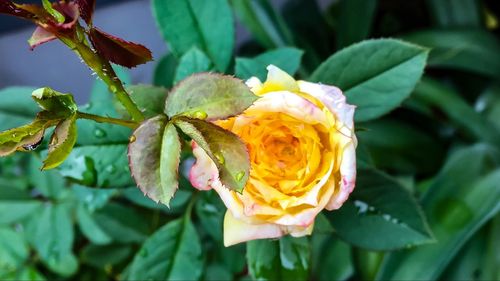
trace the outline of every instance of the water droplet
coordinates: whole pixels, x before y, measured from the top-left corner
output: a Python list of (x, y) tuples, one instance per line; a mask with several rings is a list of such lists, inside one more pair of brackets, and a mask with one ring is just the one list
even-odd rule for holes
[(240, 181), (244, 178), (245, 174), (245, 172), (243, 171), (238, 172), (235, 176), (235, 179), (238, 181)]
[(206, 112), (202, 111), (197, 111), (192, 114), (193, 119), (194, 118), (201, 119), (203, 120), (207, 118), (208, 116), (208, 114)]
[(11, 136), (13, 137), (11, 138), (14, 138), (18, 135), (15, 133), (14, 132)]
[(219, 152), (215, 152), (217, 153), (214, 153), (214, 155), (218, 162), (223, 165), (224, 163), (225, 165), (225, 159), (223, 155)]
[(136, 140), (136, 136), (135, 135), (131, 135), (129, 139), (130, 144), (131, 143), (134, 143)]
[(43, 140), (43, 135), (42, 137), (38, 142), (24, 146), (23, 145), (23, 149), (27, 150), (28, 151), (32, 151), (39, 147)]
[(109, 87), (110, 91), (113, 93), (115, 93), (118, 89), (116, 86), (112, 85), (110, 86)]
[(94, 135), (98, 138), (102, 138), (106, 136), (106, 132), (103, 130), (98, 128), (94, 131)]
[(106, 171), (111, 174), (115, 173), (116, 171), (116, 167), (112, 164), (106, 167)]

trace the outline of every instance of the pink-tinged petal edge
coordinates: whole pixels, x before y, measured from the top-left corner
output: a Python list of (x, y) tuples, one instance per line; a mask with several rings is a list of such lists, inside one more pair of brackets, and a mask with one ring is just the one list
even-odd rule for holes
[(37, 27), (28, 41), (28, 42), (32, 51), (37, 47), (40, 45), (56, 39), (57, 37), (52, 33), (47, 31), (41, 27)]
[(201, 190), (208, 190), (212, 189), (212, 183), (217, 180), (219, 176), (218, 171), (216, 166), (206, 153), (196, 142), (192, 141), (192, 150), (195, 157), (196, 161), (192, 167), (189, 174), (189, 179), (191, 183), (196, 189)]

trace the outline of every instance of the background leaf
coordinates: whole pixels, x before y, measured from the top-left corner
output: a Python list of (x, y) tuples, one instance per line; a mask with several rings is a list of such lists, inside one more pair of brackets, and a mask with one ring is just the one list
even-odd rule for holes
[(337, 45), (339, 49), (343, 48), (366, 38), (369, 34), (371, 29), (375, 14), (378, 0), (344, 0), (340, 1), (338, 25), (337, 38)]
[(154, 15), (159, 26), (162, 35), (169, 44), (172, 51), (178, 58), (195, 46), (204, 51), (215, 65), (216, 69), (222, 72), (226, 70), (230, 61), (234, 44), (234, 20), (227, 0), (215, 0), (211, 1), (197, 0), (156, 0), (152, 2)]
[(365, 121), (379, 117), (397, 107), (402, 101), (408, 97), (422, 75), (427, 56), (427, 50), (418, 46), (391, 39), (380, 39), (367, 41), (353, 45), (340, 51), (333, 55), (315, 70), (310, 79), (314, 81), (337, 86), (345, 93), (348, 103), (356, 105), (355, 121)]
[(236, 58), (235, 73), (237, 77), (245, 80), (254, 76), (258, 78), (262, 81), (265, 81), (267, 74), (267, 66), (272, 64), (276, 66), (292, 76), (296, 73), (300, 66), (301, 59), (304, 52), (296, 48), (284, 47), (269, 51), (252, 58)]
[[(388, 176), (374, 170), (360, 170), (357, 177), (357, 186), (350, 197), (350, 201), (346, 202), (343, 207), (336, 211), (326, 213), (338, 236), (350, 243), (359, 247), (375, 250), (390, 250), (433, 242), (433, 238), (422, 211), (414, 198), (396, 181)], [(372, 233), (368, 237), (366, 233)]]
[(130, 272), (127, 279), (136, 280), (146, 279), (165, 280), (196, 280), (200, 278), (202, 272), (203, 262), (201, 247), (195, 228), (188, 218), (183, 218), (171, 222), (162, 227), (145, 242), (141, 249), (135, 257), (130, 267)]
[(255, 240), (247, 243), (247, 260), (252, 278), (256, 280), (307, 280), (309, 268), (310, 252), (309, 243), (307, 238), (296, 238), (285, 236), (276, 241), (268, 240)]
[(460, 248), (475, 231), (500, 210), (500, 189), (498, 185), (500, 178), (500, 170), (498, 170), (498, 164), (500, 160), (500, 154), (495, 148), (481, 144), (459, 150), (452, 154), (447, 162), (422, 199), (423, 208), (429, 220), (430, 225), (436, 237), (437, 243), (423, 246), (409, 251), (402, 251), (386, 256), (383, 266), (377, 278), (381, 280), (397, 280), (436, 279)]
[(175, 72), (174, 80), (174, 84), (176, 84), (182, 80), (193, 74), (200, 72), (206, 72), (210, 70), (212, 64), (210, 59), (201, 51), (198, 48), (194, 47), (186, 52), (179, 60), (177, 68)]

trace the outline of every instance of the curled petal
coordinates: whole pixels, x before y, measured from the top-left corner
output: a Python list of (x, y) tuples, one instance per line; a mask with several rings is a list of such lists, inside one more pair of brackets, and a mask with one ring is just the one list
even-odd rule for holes
[(192, 141), (192, 150), (194, 155), (196, 159), (195, 163), (190, 170), (189, 179), (192, 185), (199, 190), (208, 190), (212, 189), (212, 183), (217, 180), (219, 176), (217, 168), (215, 164), (207, 154), (196, 142)]
[(262, 224), (249, 224), (242, 220), (236, 218), (232, 215), (231, 211), (228, 210), (225, 215), (224, 222), (224, 244), (226, 247), (240, 243), (256, 239), (275, 238), (282, 237), (284, 233), (281, 228), (277, 225), (268, 223)]

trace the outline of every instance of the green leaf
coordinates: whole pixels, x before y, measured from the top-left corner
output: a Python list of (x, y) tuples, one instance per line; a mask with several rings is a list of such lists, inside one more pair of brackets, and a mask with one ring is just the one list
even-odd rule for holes
[(244, 143), (240, 140), (238, 136), (211, 123), (201, 120), (182, 117), (174, 120), (174, 124), (181, 129), (184, 133), (190, 137), (203, 149), (214, 162), (218, 168), (220, 180), (225, 187), (241, 193), (249, 177), (250, 165), (248, 153), (247, 149)]
[(150, 279), (157, 280), (198, 280), (201, 276), (203, 268), (202, 248), (195, 227), (187, 217), (172, 221), (161, 228), (148, 238), (134, 259), (130, 266), (128, 279), (135, 280), (146, 280)]
[(134, 183), (130, 176), (127, 154), (127, 144), (110, 144), (85, 145), (75, 147), (72, 152), (65, 161), (61, 165), (57, 167), (57, 171), (62, 175), (71, 179), (83, 185), (98, 187), (111, 187), (115, 188), (132, 186)]
[(32, 92), (32, 96), (33, 100), (44, 110), (50, 112), (53, 116), (58, 117), (67, 117), (75, 113), (78, 109), (78, 108), (71, 94), (64, 94), (47, 87), (43, 88), (40, 88)]
[(70, 212), (70, 205), (67, 203), (61, 203), (57, 204), (46, 204), (41, 212), (39, 216), (33, 217), (28, 223), (26, 227), (26, 234), (28, 239), (38, 253), (43, 262), (48, 266), (50, 270), (63, 276), (68, 276), (73, 274), (78, 269), (78, 263), (76, 257), (72, 254), (72, 249), (74, 238), (74, 234)]
[(134, 131), (132, 140), (129, 145), (128, 155), (131, 172), (137, 184), (144, 194), (153, 200), (168, 205), (178, 187), (178, 177), (177, 173), (180, 157), (181, 144), (176, 130), (173, 124), (167, 123), (167, 118), (163, 115), (159, 115), (144, 122)]
[(39, 192), (43, 195), (48, 198), (55, 199), (62, 199), (65, 195), (65, 181), (63, 177), (56, 171), (41, 171), (40, 168), (43, 164), (41, 159), (38, 154), (37, 156), (30, 157), (30, 161), (28, 169), (28, 179), (30, 184), (36, 188), (37, 192)]
[(429, 58), (429, 66), (438, 68), (455, 69), (469, 71), (488, 76), (492, 78), (498, 78), (500, 75), (500, 41), (492, 34), (482, 29), (473, 29), (437, 30), (432, 30), (420, 31), (403, 36), (403, 39), (432, 49)]
[(93, 244), (102, 245), (108, 244), (112, 242), (112, 238), (100, 227), (92, 216), (89, 210), (81, 204), (77, 208), (77, 221), (81, 231)]
[(276, 12), (268, 0), (232, 0), (231, 3), (234, 9), (243, 23), (252, 33), (259, 42), (266, 48), (271, 48), (282, 47), (288, 45), (292, 45), (292, 38), (291, 33), (280, 14)]
[(70, 117), (60, 122), (56, 127), (50, 141), (47, 158), (43, 162), (42, 170), (52, 169), (58, 166), (68, 157), (72, 150), (76, 142), (77, 138), (77, 132), (76, 123), (77, 115), (75, 114)]
[(351, 250), (348, 244), (339, 240), (330, 234), (313, 234), (312, 241), (312, 260), (311, 264), (312, 268), (312, 274), (314, 277), (310, 280), (346, 280), (354, 274), (354, 268), (352, 264), (352, 259)]
[(42, 205), (42, 202), (37, 201), (32, 199), (26, 191), (20, 190), (15, 188), (11, 185), (5, 186), (1, 185), (0, 188), (0, 225), (6, 225), (18, 222), (37, 213)]
[(91, 214), (92, 217), (102, 231), (114, 241), (124, 243), (138, 243), (142, 242), (147, 238), (148, 226), (143, 216), (134, 209), (129, 206), (126, 207), (116, 203), (110, 203)]
[(27, 87), (10, 87), (0, 90), (0, 130), (5, 130), (21, 126), (30, 122), (37, 113), (39, 109), (33, 101), (30, 94), (36, 89)]
[(465, 26), (478, 27), (482, 26), (480, 2), (473, 0), (457, 0), (451, 1), (431, 0), (427, 0), (426, 2), (434, 22), (441, 27), (463, 27)]
[(132, 247), (128, 245), (121, 245), (119, 244), (102, 246), (90, 244), (85, 247), (82, 251), (81, 258), (82, 262), (90, 265), (99, 269), (105, 269), (110, 266), (118, 264), (126, 260), (132, 253)]
[(181, 143), (175, 126), (171, 123), (168, 123), (164, 130), (161, 146), (160, 165), (161, 193), (159, 200), (168, 206), (170, 205), (170, 200), (174, 195), (178, 188), (178, 169), (180, 162)]
[(249, 107), (257, 98), (241, 80), (228, 76), (210, 73), (204, 73), (191, 76), (184, 80), (173, 89), (169, 94), (166, 101), (165, 112), (170, 118), (179, 115), (211, 120), (224, 119), (239, 114)]
[(367, 38), (370, 32), (376, 11), (377, 4), (377, 0), (342, 0), (340, 3), (340, 7), (337, 32), (337, 47), (340, 49)]
[(427, 49), (415, 45), (392, 39), (378, 39), (365, 41), (351, 46), (340, 51), (330, 57), (314, 71), (310, 80), (339, 87), (345, 94), (349, 103), (357, 106), (355, 117), (355, 121), (367, 121), (382, 116), (400, 105), (402, 101), (408, 97), (419, 80), (423, 72), (428, 53)]
[(297, 71), (299, 69), (302, 56), (304, 52), (298, 49), (289, 47), (284, 47), (266, 52), (253, 58), (236, 58), (235, 73), (237, 77), (245, 80), (254, 76), (258, 78), (262, 81), (265, 81), (267, 74), (267, 66), (272, 64), (278, 67), (287, 73), (293, 76)]
[(423, 246), (410, 250), (392, 253), (386, 257), (377, 278), (381, 280), (433, 280), (437, 278), (461, 247), (476, 230), (500, 210), (500, 189), (498, 185), (500, 181), (500, 151), (488, 145), (479, 144), (474, 146), (461, 149), (453, 153), (433, 182), (422, 200), (423, 207), (438, 243)]
[(162, 35), (169, 44), (171, 51), (179, 57), (190, 50), (194, 45), (204, 51), (215, 65), (216, 69), (223, 72), (227, 69), (231, 59), (234, 45), (234, 20), (227, 0), (214, 0), (210, 1), (200, 0), (155, 0), (152, 2), (153, 8), (153, 12)]
[(297, 238), (286, 236), (276, 241), (268, 240), (256, 240), (247, 242), (247, 260), (250, 274), (254, 280), (308, 280), (308, 276), (310, 259), (310, 245), (306, 237)]
[(397, 181), (382, 173), (375, 170), (360, 170), (357, 179), (357, 186), (350, 196), (351, 200), (345, 203), (343, 207), (336, 211), (325, 213), (335, 229), (338, 236), (344, 240), (359, 247), (375, 250), (390, 250), (433, 242), (433, 237), (420, 207), (415, 200)]
[(199, 221), (205, 230), (215, 241), (222, 242), (223, 232), (223, 227), (224, 215), (227, 209), (220, 198), (215, 191), (209, 191), (200, 193), (199, 197), (196, 202), (195, 208), (196, 214), (199, 218), (204, 218)]
[(49, 120), (41, 118), (36, 118), (32, 123), (16, 128), (11, 129), (6, 131), (0, 132), (0, 156), (6, 156), (18, 150), (24, 151), (29, 150), (33, 150), (37, 148), (41, 143), (44, 137), (45, 129), (53, 124), (54, 120)]
[(425, 173), (430, 173), (439, 169), (444, 157), (444, 150), (442, 144), (436, 141), (436, 137), (432, 136), (421, 130), (409, 124), (391, 119), (383, 119), (361, 124), (366, 130), (357, 133), (358, 141), (365, 146), (375, 166), (382, 169), (388, 169), (394, 171), (398, 171), (406, 174)]
[[(485, 225), (482, 229), (475, 234), (462, 248), (455, 256), (439, 279), (444, 280), (495, 280), (499, 279), (495, 275), (495, 271), (498, 271), (496, 259), (495, 255), (497, 255), (499, 248), (489, 244), (488, 234), (490, 234), (488, 230), (490, 230), (489, 225)], [(488, 268), (488, 264), (494, 264), (495, 268)], [(492, 220), (494, 223), (495, 219)]]
[(177, 59), (172, 53), (168, 53), (170, 54), (165, 55), (160, 59), (156, 65), (154, 72), (154, 78), (153, 76), (154, 85), (163, 87), (167, 88), (171, 88), (173, 85), (174, 78), (178, 63)]
[(200, 50), (195, 46), (188, 51), (179, 59), (179, 63), (176, 69), (174, 79), (174, 85), (191, 75), (196, 73), (209, 71), (211, 67), (211, 62), (209, 58)]
[(29, 251), (28, 246), (22, 234), (15, 231), (10, 228), (4, 227), (0, 227), (0, 249), (2, 249), (0, 252), (0, 277), (5, 274), (7, 274), (18, 271), (23, 265), (29, 256)]
[[(499, 145), (500, 143), (500, 133), (493, 124), (479, 114), (457, 93), (448, 87), (438, 82), (428, 78), (424, 78), (417, 86), (414, 93), (414, 98), (425, 103), (433, 108), (437, 108), (449, 118), (452, 123), (461, 128), (476, 139)], [(438, 115), (442, 116), (443, 114)]]
[[(168, 92), (166, 88), (150, 85), (141, 84), (137, 85), (133, 85), (126, 88), (127, 91), (132, 99), (136, 105), (146, 118), (150, 118), (157, 115), (162, 114), (165, 102)], [(122, 104), (115, 100), (115, 105), (119, 113), (126, 118), (131, 118), (127, 111)]]

